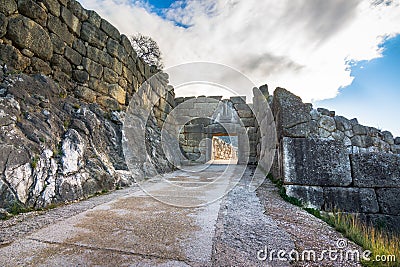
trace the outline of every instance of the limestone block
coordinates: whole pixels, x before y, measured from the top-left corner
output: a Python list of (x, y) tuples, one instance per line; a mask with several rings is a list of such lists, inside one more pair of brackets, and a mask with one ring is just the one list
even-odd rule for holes
[(87, 87), (83, 86), (78, 86), (76, 90), (75, 89), (75, 94), (76, 96), (89, 102), (92, 103), (96, 101), (96, 93)]
[(53, 33), (50, 33), (50, 38), (52, 42), (53, 46), (53, 52), (62, 55), (64, 55), (66, 45), (64, 41), (57, 35)]
[(58, 17), (60, 16), (61, 12), (60, 3), (59, 5), (58, 1), (50, 0), (42, 0), (42, 1), (50, 13), (55, 16)]
[(14, 0), (0, 0), (0, 12), (6, 15), (7, 16), (12, 14), (16, 12), (17, 10), (17, 2)]
[(322, 187), (312, 186), (290, 185), (285, 185), (286, 190), (286, 194), (289, 196), (294, 197), (302, 201), (302, 202), (306, 207), (313, 208), (320, 210), (321, 210), (324, 204), (324, 198), (323, 189)]
[(325, 203), (324, 210), (329, 211), (354, 212), (371, 213), (375, 213), (379, 212), (379, 209), (377, 200), (376, 195), (374, 190), (369, 188), (353, 188), (331, 187), (325, 187), (324, 190), (324, 195)]
[(82, 60), (82, 56), (76, 51), (73, 49), (69, 47), (67, 47), (65, 48), (65, 52), (64, 54), (66, 59), (67, 59), (73, 64), (77, 66), (81, 64)]
[(89, 73), (91, 77), (98, 78), (100, 78), (102, 75), (103, 71), (103, 67), (99, 64), (87, 58), (83, 58), (82, 60), (82, 64), (85, 70)]
[(81, 39), (96, 47), (100, 49), (104, 48), (106, 44), (107, 36), (105, 33), (95, 26), (87, 22), (83, 22), (81, 29)]
[(121, 43), (124, 47), (125, 49), (131, 57), (135, 58), (137, 57), (136, 53), (133, 48), (131, 44), (131, 43), (126, 35), (121, 35)]
[(82, 70), (74, 70), (73, 73), (73, 79), (80, 83), (85, 83), (89, 81), (89, 75), (86, 71)]
[(36, 56), (45, 60), (50, 60), (53, 54), (52, 43), (50, 37), (46, 31), (38, 24), (34, 21), (30, 19), (20, 15), (15, 15), (9, 19), (7, 36), (16, 44), (20, 47), (28, 49), (34, 53)]
[(89, 87), (93, 90), (102, 94), (108, 94), (108, 84), (105, 82), (101, 80), (91, 77), (90, 76), (89, 83)]
[(319, 120), (318, 123), (319, 127), (329, 132), (334, 132), (336, 129), (336, 123), (334, 119), (335, 118), (329, 117), (331, 116), (322, 115)]
[(400, 145), (400, 137), (396, 137), (395, 140), (395, 145)]
[(2, 13), (0, 13), (0, 38), (1, 38), (6, 34), (7, 30), (8, 20), (6, 16)]
[(122, 62), (126, 64), (127, 62), (127, 58), (128, 56), (123, 46), (113, 39), (109, 38), (107, 42), (107, 49), (108, 53), (117, 58)]
[(116, 27), (115, 27), (107, 21), (103, 19), (102, 18), (100, 28), (108, 35), (112, 38), (116, 40), (119, 40), (120, 38), (120, 33)]
[(23, 70), (27, 68), (30, 64), (30, 59), (22, 55), (19, 50), (12, 46), (7, 44), (0, 44), (0, 59), (7, 63), (8, 66), (16, 70)]
[(242, 122), (244, 127), (254, 127), (255, 125), (255, 118), (241, 118), (240, 121)]
[(103, 76), (105, 81), (109, 83), (117, 83), (118, 81), (118, 77), (117, 73), (116, 73), (112, 70), (108, 68), (104, 68), (104, 72)]
[(123, 66), (122, 62), (120, 62), (117, 58), (113, 58), (112, 61), (112, 67), (111, 69), (115, 71), (118, 75), (122, 75), (122, 70)]
[(84, 21), (88, 19), (88, 17), (89, 17), (87, 12), (81, 5), (78, 1), (70, 0), (72, 1), (68, 1), (68, 8), (80, 21)]
[(47, 14), (45, 10), (36, 2), (32, 0), (19, 0), (18, 3), (18, 7), (19, 13), (25, 16), (30, 18), (39, 24), (44, 27), (46, 26), (47, 16)]
[(383, 140), (390, 145), (394, 145), (394, 138), (391, 132), (387, 131), (384, 131), (382, 132)]
[(294, 126), (290, 128), (286, 128), (283, 130), (284, 136), (291, 137), (307, 137), (310, 135), (311, 127), (310, 128), (311, 122), (304, 122), (306, 123), (301, 123)]
[(114, 110), (118, 110), (120, 107), (117, 101), (114, 99), (110, 97), (106, 96), (98, 96), (96, 102), (98, 103), (104, 107), (108, 109)]
[[(290, 135), (290, 132), (286, 132), (285, 130), (293, 127), (299, 124), (309, 123), (311, 119), (310, 111), (312, 110), (309, 105), (303, 103), (301, 99), (288, 91), (282, 88), (277, 88), (274, 93), (274, 96), (272, 106), (273, 113), (276, 118), (276, 123), (278, 138), (282, 136)], [(309, 133), (309, 130), (302, 128), (305, 133)]]
[(246, 102), (246, 96), (236, 96), (234, 97), (230, 97), (230, 101), (234, 104), (245, 104)]
[(81, 25), (81, 24), (78, 18), (67, 8), (63, 6), (61, 9), (61, 17), (64, 22), (72, 32), (79, 36), (80, 35)]
[(51, 60), (51, 64), (53, 67), (57, 67), (58, 70), (60, 70), (69, 76), (72, 74), (72, 68), (70, 63), (64, 57), (57, 54), (54, 54)]
[(234, 104), (234, 108), (236, 109), (239, 116), (239, 117), (244, 118), (250, 118), (254, 116), (252, 111), (248, 105), (246, 104)]
[(396, 155), (385, 153), (363, 153), (359, 154), (355, 154), (350, 156), (353, 174), (353, 181), (355, 186), (364, 187), (400, 187), (400, 155)]
[(347, 151), (342, 142), (330, 140), (297, 138), (283, 138), (283, 166), (284, 180), (285, 184), (313, 185), (322, 186), (346, 186), (350, 185), (352, 181), (351, 174), (350, 162)]
[(91, 10), (89, 10), (88, 13), (89, 19), (88, 17), (88, 22), (95, 26), (95, 27), (100, 28), (101, 24), (101, 19), (102, 19), (95, 11)]
[(366, 135), (367, 133), (367, 128), (364, 126), (357, 124), (353, 126), (353, 131), (355, 135)]
[(400, 192), (400, 188), (378, 188), (380, 189), (376, 189), (376, 192), (380, 209), (382, 213), (386, 214), (395, 215), (400, 215), (400, 197), (399, 199)]
[(316, 109), (312, 109), (310, 113), (312, 120), (318, 121), (320, 119), (321, 115), (321, 113), (319, 113)]
[(75, 39), (74, 35), (73, 34), (69, 32), (67, 25), (64, 23), (58, 18), (51, 15), (49, 15), (47, 23), (47, 28), (52, 32), (56, 34), (65, 42), (70, 46), (71, 46)]
[(109, 92), (109, 95), (113, 98), (117, 100), (120, 104), (124, 105), (126, 101), (126, 93), (124, 89), (122, 88), (117, 84), (110, 84), (108, 88)]
[(34, 57), (31, 60), (31, 66), (34, 72), (40, 73), (46, 75), (50, 74), (52, 70), (49, 64), (41, 59)]

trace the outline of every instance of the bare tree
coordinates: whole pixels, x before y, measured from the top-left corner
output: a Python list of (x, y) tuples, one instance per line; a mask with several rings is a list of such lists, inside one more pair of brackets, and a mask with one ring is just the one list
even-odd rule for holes
[(161, 52), (158, 45), (151, 37), (140, 34), (142, 33), (138, 33), (132, 36), (131, 37), (131, 41), (132, 45), (138, 56), (139, 57), (143, 59), (147, 64), (151, 65), (155, 65), (158, 69), (162, 69), (164, 66), (162, 60)]

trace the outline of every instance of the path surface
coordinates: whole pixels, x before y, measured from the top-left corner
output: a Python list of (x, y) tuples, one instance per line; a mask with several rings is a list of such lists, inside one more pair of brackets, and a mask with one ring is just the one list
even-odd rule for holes
[[(155, 178), (142, 185), (150, 196), (137, 187), (121, 190), (105, 195), (51, 210), (42, 214), (34, 213), (20, 215), (7, 221), (0, 222), (0, 266), (290, 266), (289, 261), (260, 261), (257, 257), (258, 252), (266, 248), (287, 251), (294, 250), (313, 249), (317, 251), (334, 247), (337, 240), (343, 237), (319, 220), (280, 199), (274, 187), (267, 181), (256, 191), (248, 191), (248, 185), (253, 173), (251, 168), (246, 169), (242, 179), (239, 166), (224, 173), (225, 165), (214, 165), (200, 172), (194, 166), (192, 170), (175, 172), (162, 177)], [(301, 266), (359, 266), (355, 263), (333, 262), (298, 262), (291, 265)], [(349, 248), (358, 249), (354, 244), (348, 243)], [(224, 194), (238, 182), (230, 193)], [(210, 203), (199, 207), (193, 207), (203, 203)], [(174, 206), (163, 203), (158, 200), (174, 204)]]

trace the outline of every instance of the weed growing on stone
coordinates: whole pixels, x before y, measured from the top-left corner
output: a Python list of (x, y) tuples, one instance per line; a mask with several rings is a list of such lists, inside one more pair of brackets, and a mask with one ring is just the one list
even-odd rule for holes
[(66, 119), (63, 123), (65, 129), (68, 129), (71, 123), (71, 121), (68, 117), (68, 119)]
[(39, 161), (39, 157), (38, 156), (34, 156), (32, 159), (31, 163), (31, 167), (34, 169), (36, 169), (37, 165)]
[(17, 215), (21, 213), (26, 213), (32, 211), (32, 209), (31, 208), (27, 208), (25, 207), (20, 203), (16, 201), (13, 203), (8, 210), (9, 213), (13, 215)]
[(303, 206), (302, 202), (298, 199), (293, 197), (291, 197), (286, 194), (286, 190), (284, 186), (282, 181), (278, 179), (274, 179), (272, 175), (270, 174), (266, 177), (268, 178), (277, 186), (279, 190), (279, 194), (282, 198), (283, 199), (288, 202), (299, 207), (303, 207)]

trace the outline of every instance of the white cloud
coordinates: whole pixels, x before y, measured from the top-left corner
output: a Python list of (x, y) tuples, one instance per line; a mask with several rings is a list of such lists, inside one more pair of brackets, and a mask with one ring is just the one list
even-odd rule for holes
[[(140, 1), (112, 0), (79, 0), (86, 8), (93, 9), (116, 26), (122, 32), (129, 35), (139, 32), (153, 37), (159, 44), (167, 67), (191, 61), (206, 61), (225, 64), (241, 71), (258, 85), (268, 83), (272, 89), (277, 86), (285, 87), (308, 101), (335, 97), (339, 88), (350, 84), (352, 80), (346, 61), (351, 60), (370, 60), (382, 55), (378, 45), (387, 37), (400, 33), (400, 5), (398, 1), (382, 0), (263, 0), (213, 0), (196, 0), (178, 1), (169, 9), (165, 10), (163, 18), (152, 12), (152, 7)], [(178, 27), (176, 23), (189, 25), (189, 28)], [(251, 88), (246, 88), (246, 95), (251, 96)]]

